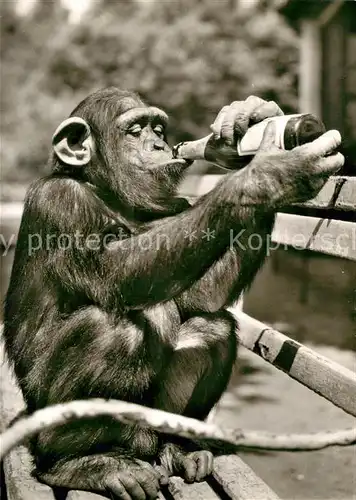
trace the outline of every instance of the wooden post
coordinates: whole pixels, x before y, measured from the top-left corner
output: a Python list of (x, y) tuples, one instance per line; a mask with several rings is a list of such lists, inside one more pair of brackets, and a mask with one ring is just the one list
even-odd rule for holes
[(318, 24), (314, 21), (308, 19), (301, 22), (300, 60), (299, 106), (300, 112), (312, 113), (321, 118), (321, 72), (321, 49), (320, 30)]
[(322, 82), (322, 117), (327, 128), (337, 128), (343, 137), (345, 133), (346, 97), (345, 89), (346, 53), (346, 19), (344, 11), (339, 10), (330, 21), (321, 28), (321, 34), (323, 51), (322, 60), (323, 75)]

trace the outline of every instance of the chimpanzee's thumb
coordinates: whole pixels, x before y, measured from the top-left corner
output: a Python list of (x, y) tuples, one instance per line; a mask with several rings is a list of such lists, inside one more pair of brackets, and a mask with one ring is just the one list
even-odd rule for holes
[(276, 148), (275, 142), (276, 134), (276, 126), (274, 122), (270, 121), (265, 128), (261, 143), (259, 149), (259, 151), (268, 151)]

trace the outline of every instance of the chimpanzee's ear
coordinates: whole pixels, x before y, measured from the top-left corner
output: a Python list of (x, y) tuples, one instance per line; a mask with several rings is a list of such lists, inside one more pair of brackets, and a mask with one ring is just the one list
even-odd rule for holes
[(55, 154), (60, 160), (66, 164), (74, 166), (81, 166), (86, 164), (90, 161), (94, 148), (93, 140), (89, 126), (85, 120), (79, 117), (70, 117), (62, 122), (56, 130), (52, 138), (52, 143)]

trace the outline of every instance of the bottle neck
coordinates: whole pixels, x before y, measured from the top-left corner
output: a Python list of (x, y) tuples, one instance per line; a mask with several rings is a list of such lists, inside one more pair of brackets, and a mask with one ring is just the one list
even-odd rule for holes
[(236, 170), (247, 164), (252, 159), (248, 156), (240, 157), (235, 146), (227, 146), (223, 139), (215, 139), (213, 134), (211, 134), (195, 141), (182, 142), (173, 147), (173, 157), (175, 158), (189, 160), (205, 160), (224, 168)]

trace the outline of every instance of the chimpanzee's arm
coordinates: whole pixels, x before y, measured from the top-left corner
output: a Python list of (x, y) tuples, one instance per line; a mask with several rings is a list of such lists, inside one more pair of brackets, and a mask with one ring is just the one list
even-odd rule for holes
[[(230, 306), (239, 299), (240, 294), (249, 287), (265, 259), (270, 241), (269, 237), (273, 228), (276, 213), (266, 211), (264, 217), (252, 224), (250, 229), (243, 228), (239, 231), (231, 231), (229, 248), (208, 270), (202, 277), (175, 299), (183, 318), (187, 318), (200, 312), (214, 312), (224, 307)], [(209, 237), (214, 238), (214, 234)]]
[[(270, 183), (259, 181), (258, 174), (246, 169), (223, 178), (214, 190), (200, 199), (197, 204), (177, 216), (166, 218), (145, 233), (110, 243), (106, 249), (79, 248), (77, 244), (65, 249), (57, 247), (55, 238), (45, 266), (55, 281), (74, 294), (85, 294), (105, 306), (115, 306), (122, 296), (124, 308), (140, 308), (173, 298), (188, 288), (206, 272), (228, 249), (232, 230), (235, 234), (241, 229), (251, 229), (264, 212), (267, 201), (269, 205), (278, 202), (279, 194)], [(80, 232), (83, 238), (100, 230), (100, 216), (87, 188), (73, 180), (54, 179), (43, 183), (32, 205), (32, 210), (38, 210), (46, 231), (59, 237), (64, 234), (73, 236)], [(203, 237), (209, 230), (215, 232), (215, 238), (208, 241)]]

